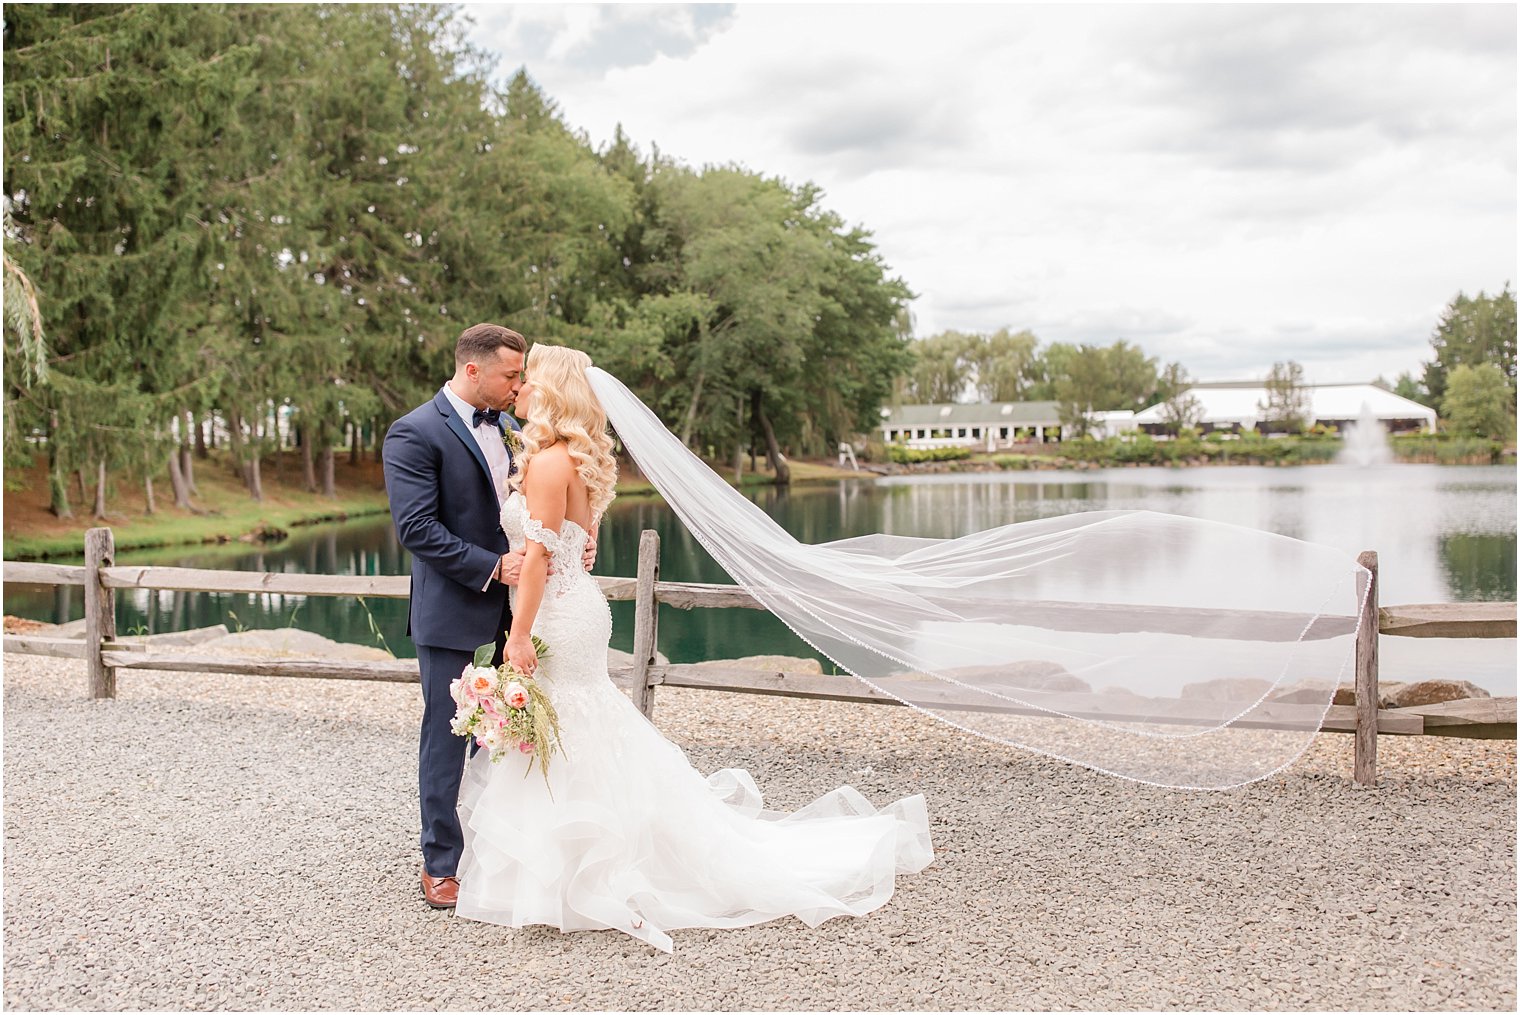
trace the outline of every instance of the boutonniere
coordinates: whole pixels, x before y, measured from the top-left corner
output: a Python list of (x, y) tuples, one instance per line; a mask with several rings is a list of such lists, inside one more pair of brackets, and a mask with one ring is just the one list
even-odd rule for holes
[(514, 457), (522, 452), (523, 448), (523, 443), (521, 435), (518, 431), (509, 427), (503, 430), (503, 441), (505, 446)]

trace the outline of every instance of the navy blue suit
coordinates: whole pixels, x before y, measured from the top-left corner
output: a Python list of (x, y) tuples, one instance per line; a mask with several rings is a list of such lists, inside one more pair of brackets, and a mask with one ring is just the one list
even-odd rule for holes
[[(494, 581), (485, 588), (509, 542), (500, 526), (500, 508), (488, 464), (468, 425), (441, 390), (433, 399), (391, 424), (383, 446), (384, 474), (389, 503), (399, 541), (412, 555), (408, 633), (417, 647), (424, 703), (419, 745), (419, 791), (422, 826), (420, 840), (426, 871), (433, 877), (455, 876), (464, 843), (456, 809), (468, 741), (451, 733), (450, 722), (456, 710), (448, 686), (460, 674), (478, 646), (495, 639), (499, 664), (510, 617), (507, 587)], [(517, 430), (516, 422), (503, 413), (502, 422)]]

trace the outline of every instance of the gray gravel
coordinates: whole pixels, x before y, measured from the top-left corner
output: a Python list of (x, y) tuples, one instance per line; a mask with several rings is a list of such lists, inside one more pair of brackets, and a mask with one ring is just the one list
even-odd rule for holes
[(1382, 740), (1383, 785), (1369, 792), (1349, 786), (1351, 737), (1327, 734), (1288, 774), (1232, 792), (1161, 791), (957, 737), (896, 709), (672, 690), (657, 694), (656, 722), (706, 771), (731, 764), (751, 769), (772, 805), (789, 808), (846, 781), (880, 804), (917, 791), (927, 794), (938, 858), (873, 915), (810, 929), (793, 919), (732, 931), (677, 931), (670, 957), (614, 932), (511, 931), (428, 910), (417, 891), (415, 734), (421, 703), (415, 686), (122, 672), (117, 701), (87, 701), (82, 663), (7, 656), (4, 668), (4, 1006), (17, 1009), (1476, 1009), (1516, 1008), (1515, 743), (1420, 738)]

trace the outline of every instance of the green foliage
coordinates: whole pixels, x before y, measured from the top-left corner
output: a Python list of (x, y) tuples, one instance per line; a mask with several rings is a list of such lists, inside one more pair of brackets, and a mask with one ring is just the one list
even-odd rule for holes
[(971, 457), (972, 453), (969, 448), (959, 447), (944, 447), (920, 449), (909, 448), (901, 445), (891, 445), (886, 449), (889, 461), (899, 464), (909, 464), (963, 460)]
[(1070, 467), (1070, 460), (1055, 456), (1015, 454), (993, 456), (990, 460), (1000, 469), (1008, 471), (1023, 471), (1041, 469)]
[(1515, 431), (1515, 393), (1511, 383), (1499, 366), (1492, 363), (1483, 363), (1475, 366), (1465, 364), (1455, 367), (1448, 376), (1441, 410), (1451, 429), (1457, 434), (1484, 437), (1501, 441), (1511, 438)]
[(948, 331), (914, 341), (911, 347), (912, 357), (902, 396), (903, 400), (913, 403), (926, 404), (957, 402), (970, 380), (971, 356), (979, 337), (953, 331)]
[(1145, 356), (1141, 349), (1121, 340), (1109, 346), (1052, 344), (1043, 355), (1043, 381), (1033, 389), (1059, 403), (1058, 413), (1063, 426), (1077, 437), (1085, 436), (1095, 423), (1094, 413), (1113, 410), (1137, 410), (1147, 407), (1157, 387), (1156, 359)]
[(1445, 464), (1489, 464), (1499, 462), (1505, 443), (1490, 438), (1443, 434), (1413, 434), (1395, 435), (1390, 440), (1390, 445), (1397, 459), (1403, 461)]
[(1392, 389), (1395, 394), (1427, 406), (1430, 405), (1430, 396), (1422, 383), (1407, 372), (1403, 372), (1399, 376)]
[(1276, 432), (1297, 433), (1302, 432), (1308, 423), (1310, 408), (1308, 393), (1305, 386), (1302, 365), (1292, 361), (1274, 363), (1265, 383), (1266, 401), (1258, 403), (1258, 408), (1263, 414), (1263, 422), (1269, 430)]
[(1251, 429), (1234, 438), (1217, 432), (1199, 440), (1195, 431), (1171, 440), (1158, 440), (1144, 434), (1133, 434), (1097, 440), (1091, 436), (1061, 443), (1058, 449), (1061, 455), (1071, 460), (1107, 466), (1144, 465), (1174, 465), (1198, 463), (1241, 464), (1278, 464), (1289, 465), (1330, 462), (1342, 444), (1334, 435), (1269, 437)]
[(1514, 294), (1507, 282), (1500, 293), (1490, 296), (1481, 291), (1473, 298), (1460, 292), (1445, 308), (1431, 339), (1434, 359), (1425, 366), (1423, 380), (1428, 399), (1424, 404), (1443, 405), (1450, 376), (1460, 366), (1476, 367), (1491, 363), (1501, 371), (1513, 394), (1516, 381), (1516, 303)]
[(360, 607), (365, 614), (370, 632), (376, 639), (378, 646), (389, 655), (394, 656), (394, 652), (390, 648), (364, 597), (360, 596), (357, 599)]
[(1192, 429), (1202, 420), (1204, 408), (1201, 402), (1189, 392), (1194, 382), (1180, 363), (1172, 363), (1167, 365), (1158, 377), (1155, 398), (1163, 404), (1162, 414), (1163, 422), (1174, 435)]
[(921, 403), (956, 402), (969, 387), (981, 401), (1021, 401), (1029, 398), (1037, 363), (1037, 338), (1029, 331), (1012, 332), (1004, 328), (990, 334), (947, 331), (912, 343), (912, 360), (901, 396), (904, 400)]
[(328, 456), (348, 425), (376, 432), (438, 388), (460, 330), (479, 320), (501, 321), (538, 340), (581, 346), (634, 387), (692, 445), (730, 452), (762, 440), (778, 465), (782, 448), (819, 452), (870, 427), (908, 362), (908, 290), (883, 262), (868, 233), (823, 207), (821, 191), (727, 166), (694, 171), (659, 155), (644, 157), (621, 131), (598, 153), (522, 70), (498, 93), (482, 55), (465, 45), (458, 9), (431, 5), (30, 5), (5, 11), (5, 185), (13, 213), (7, 224), (6, 460), (27, 463), (42, 438), (60, 513), (73, 471), (99, 464), (136, 475), (162, 468), (183, 413), (214, 414), (231, 430), (235, 457), (251, 491), (271, 437), (260, 421), (287, 405), (306, 448)]

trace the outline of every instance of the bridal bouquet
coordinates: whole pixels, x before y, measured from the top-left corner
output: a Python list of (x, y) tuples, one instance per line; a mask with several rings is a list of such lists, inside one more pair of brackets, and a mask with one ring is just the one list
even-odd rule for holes
[[(490, 663), (495, 651), (495, 644), (486, 644), (477, 649), (473, 661), (449, 687), (458, 708), (450, 726), (456, 735), (474, 738), (479, 746), (488, 749), (493, 763), (516, 753), (529, 756), (528, 772), (536, 759), (547, 784), (547, 769), (550, 757), (562, 749), (557, 714), (547, 695), (536, 680), (518, 673), (508, 662), (493, 668)], [(531, 641), (540, 660), (549, 654), (548, 646), (535, 636)]]

